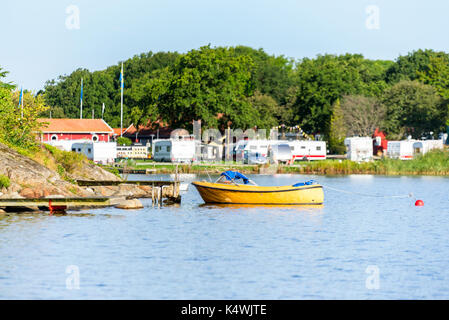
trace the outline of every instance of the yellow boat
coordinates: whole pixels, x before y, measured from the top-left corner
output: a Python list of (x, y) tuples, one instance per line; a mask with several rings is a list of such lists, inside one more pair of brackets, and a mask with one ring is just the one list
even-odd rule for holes
[[(259, 186), (238, 172), (225, 171), (216, 182), (197, 181), (192, 183), (197, 189), (205, 203), (232, 204), (269, 205), (322, 205), (324, 201), (324, 195), (322, 186), (311, 181), (296, 184), (288, 186)], [(235, 180), (242, 179), (245, 184), (237, 184)]]

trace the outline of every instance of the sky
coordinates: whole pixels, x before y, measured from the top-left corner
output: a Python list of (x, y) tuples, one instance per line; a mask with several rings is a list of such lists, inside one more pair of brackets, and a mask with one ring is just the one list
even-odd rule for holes
[(9, 72), (6, 80), (26, 89), (37, 91), (43, 88), (46, 81), (71, 72), (79, 68), (86, 68), (92, 71), (104, 69), (143, 52), (173, 51), (184, 52), (209, 44), (213, 46), (225, 46), (246, 45), (255, 48), (263, 48), (267, 53), (299, 59), (327, 53), (334, 54), (359, 53), (370, 59), (386, 59), (393, 60), (414, 50), (427, 48), (449, 52), (449, 0), (318, 0), (155, 0), (71, 0), (11, 1), (3, 0), (0, 6), (0, 27), (2, 31), (0, 54), (0, 67)]

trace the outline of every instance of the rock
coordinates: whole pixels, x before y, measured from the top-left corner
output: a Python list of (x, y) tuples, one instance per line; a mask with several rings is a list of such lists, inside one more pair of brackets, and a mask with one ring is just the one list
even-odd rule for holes
[(141, 202), (139, 200), (135, 199), (130, 199), (132, 200), (125, 200), (121, 202), (117, 205), (114, 207), (121, 209), (139, 209), (143, 208), (143, 206)]

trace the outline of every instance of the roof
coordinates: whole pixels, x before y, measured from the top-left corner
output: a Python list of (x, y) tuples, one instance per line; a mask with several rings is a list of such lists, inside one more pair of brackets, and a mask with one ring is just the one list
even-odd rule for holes
[(42, 118), (37, 121), (41, 123), (41, 131), (44, 133), (60, 133), (58, 132), (67, 133), (89, 133), (93, 132), (98, 133), (113, 133), (113, 129), (102, 119), (56, 119)]
[(122, 134), (121, 133), (121, 128), (113, 128), (114, 134), (115, 135), (121, 135), (128, 132), (131, 130), (134, 130), (135, 132), (135, 129), (132, 123), (129, 127), (123, 130)]
[[(159, 137), (170, 137), (170, 134), (173, 130), (160, 120), (157, 120), (153, 122), (149, 121), (145, 126), (143, 125), (138, 126), (138, 138), (145, 137), (149, 137), (152, 135), (157, 136), (158, 131), (159, 129)], [(136, 126), (132, 125), (124, 131), (122, 135), (129, 137), (135, 137), (137, 132)], [(118, 131), (120, 134), (120, 129)]]

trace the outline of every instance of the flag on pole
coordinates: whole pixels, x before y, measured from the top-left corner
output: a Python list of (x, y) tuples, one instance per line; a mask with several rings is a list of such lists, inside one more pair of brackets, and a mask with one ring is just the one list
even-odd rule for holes
[(23, 90), (21, 87), (21, 91), (19, 97), (19, 101), (18, 108), (20, 108), (22, 104), (23, 94)]
[(83, 101), (83, 79), (81, 79), (81, 86), (80, 101), (80, 119), (82, 119), (83, 111), (82, 113), (83, 109), (82, 111)]
[(105, 104), (103, 102), (102, 107), (102, 120), (103, 118), (105, 108)]
[(123, 66), (123, 62), (122, 65), (120, 75), (120, 86), (122, 90), (124, 87), (124, 81)]

